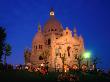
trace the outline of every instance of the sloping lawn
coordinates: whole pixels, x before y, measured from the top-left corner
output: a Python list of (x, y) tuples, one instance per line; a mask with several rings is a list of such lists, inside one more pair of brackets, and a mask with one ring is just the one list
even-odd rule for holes
[[(24, 82), (22, 81), (27, 82), (25, 81), (30, 82), (57, 82), (57, 78), (60, 73), (53, 72), (49, 72), (48, 74), (44, 76), (40, 73), (39, 72), (35, 72), (21, 71), (9, 71), (7, 72), (0, 72), (0, 82)], [(109, 77), (102, 75), (91, 73), (76, 72), (70, 72), (70, 74), (73, 74), (74, 76), (74, 74), (78, 76), (79, 77), (79, 81), (77, 82), (110, 82), (110, 77)]]

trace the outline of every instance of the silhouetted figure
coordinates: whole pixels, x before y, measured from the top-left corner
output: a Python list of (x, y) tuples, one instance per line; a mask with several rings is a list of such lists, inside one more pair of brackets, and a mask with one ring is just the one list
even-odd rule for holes
[(3, 71), (4, 69), (4, 67), (2, 63), (0, 63), (0, 71)]
[(8, 63), (4, 64), (3, 68), (4, 66), (4, 72), (8, 71), (7, 70), (7, 64)]

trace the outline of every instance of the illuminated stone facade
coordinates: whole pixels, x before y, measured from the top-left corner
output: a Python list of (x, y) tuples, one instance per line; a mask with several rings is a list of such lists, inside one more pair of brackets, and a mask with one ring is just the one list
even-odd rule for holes
[(82, 36), (78, 36), (77, 33), (76, 27), (75, 29), (74, 27), (73, 33), (67, 26), (65, 30), (63, 28), (60, 22), (55, 18), (55, 14), (53, 10), (51, 9), (50, 13), (50, 17), (48, 21), (46, 22), (44, 26), (43, 31), (42, 31), (40, 23), (38, 26), (38, 31), (33, 39), (32, 44), (32, 48), (31, 50), (27, 49), (26, 48), (24, 55), (25, 53), (25, 64), (32, 63), (30, 64), (39, 66), (43, 63), (47, 63), (48, 61), (48, 66), (51, 68), (58, 68), (56, 67), (62, 68), (63, 62), (62, 64), (63, 60), (64, 57), (64, 64), (69, 65), (67, 66), (72, 66), (76, 64), (76, 65), (78, 64), (77, 61), (76, 57), (78, 57), (83, 53), (84, 49), (84, 44)]

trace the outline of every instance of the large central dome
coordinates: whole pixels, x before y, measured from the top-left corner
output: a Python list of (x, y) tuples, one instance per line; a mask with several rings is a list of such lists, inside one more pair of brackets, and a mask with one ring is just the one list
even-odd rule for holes
[(53, 9), (51, 9), (50, 12), (50, 17), (46, 23), (45, 22), (44, 31), (45, 33), (49, 32), (56, 31), (58, 32), (59, 30), (59, 32), (63, 30), (63, 28), (61, 24), (55, 17)]

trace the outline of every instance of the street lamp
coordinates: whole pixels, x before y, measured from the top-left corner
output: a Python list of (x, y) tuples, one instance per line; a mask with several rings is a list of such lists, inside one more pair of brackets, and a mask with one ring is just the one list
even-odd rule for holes
[(87, 51), (88, 52), (84, 52), (83, 56), (86, 60), (87, 59), (91, 57), (91, 52)]
[(87, 51), (83, 53), (84, 60), (85, 58), (87, 61), (87, 69), (88, 67), (88, 59), (92, 58), (91, 57), (91, 52)]
[(45, 65), (42, 63), (41, 66), (42, 67)]

